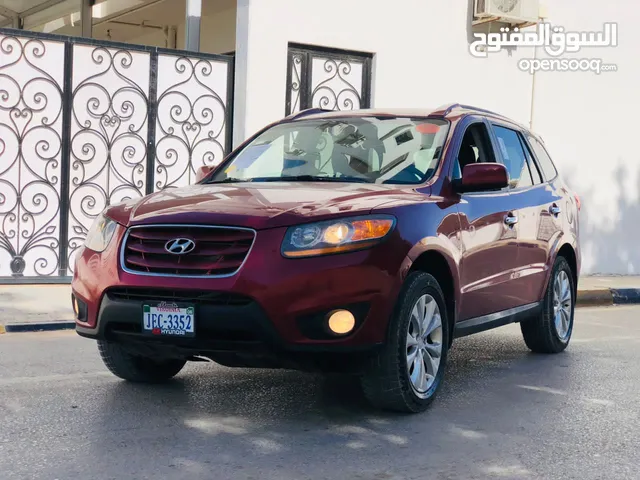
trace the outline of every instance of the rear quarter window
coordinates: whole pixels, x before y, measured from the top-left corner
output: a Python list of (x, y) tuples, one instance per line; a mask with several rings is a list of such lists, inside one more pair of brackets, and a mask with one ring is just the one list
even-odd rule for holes
[(532, 148), (539, 165), (542, 170), (545, 177), (546, 181), (550, 181), (556, 177), (558, 173), (555, 167), (553, 162), (550, 157), (545, 148), (537, 139), (530, 135), (527, 135), (527, 138)]

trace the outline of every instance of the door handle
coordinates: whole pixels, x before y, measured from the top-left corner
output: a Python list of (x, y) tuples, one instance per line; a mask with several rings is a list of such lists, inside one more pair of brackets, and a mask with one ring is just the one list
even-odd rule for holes
[(561, 212), (561, 208), (556, 204), (554, 204), (549, 208), (549, 212), (553, 215), (557, 217)]
[(512, 213), (510, 213), (505, 217), (504, 222), (504, 223), (510, 227), (513, 227), (518, 221), (518, 216)]

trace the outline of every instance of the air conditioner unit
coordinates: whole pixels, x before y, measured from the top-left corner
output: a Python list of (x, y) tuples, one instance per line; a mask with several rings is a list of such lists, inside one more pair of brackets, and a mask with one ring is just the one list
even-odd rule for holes
[(481, 20), (490, 18), (499, 21), (516, 24), (525, 23), (537, 23), (539, 19), (540, 0), (475, 0), (475, 18)]

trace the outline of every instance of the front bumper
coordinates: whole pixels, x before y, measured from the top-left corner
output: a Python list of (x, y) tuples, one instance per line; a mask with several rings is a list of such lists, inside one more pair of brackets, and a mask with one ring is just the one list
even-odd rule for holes
[[(158, 348), (204, 355), (211, 352), (244, 351), (361, 351), (383, 343), (386, 338), (388, 322), (401, 285), (401, 267), (405, 259), (401, 240), (393, 235), (382, 244), (369, 250), (338, 255), (301, 259), (286, 259), (281, 256), (280, 247), (286, 228), (257, 231), (254, 246), (245, 263), (237, 274), (224, 278), (188, 278), (139, 275), (123, 271), (119, 264), (120, 245), (126, 229), (119, 226), (109, 248), (100, 254), (87, 249), (77, 252), (72, 287), (73, 293), (84, 305), (84, 318), (77, 320), (76, 330), (82, 336), (98, 339), (108, 339), (136, 344), (140, 348)], [(181, 294), (194, 291), (246, 299), (239, 303), (227, 304), (196, 300), (196, 338), (151, 337), (141, 332), (143, 297), (125, 298), (119, 293), (124, 289)], [(306, 322), (313, 322), (326, 311), (345, 306), (359, 313), (356, 330), (344, 337), (328, 338), (311, 334)]]

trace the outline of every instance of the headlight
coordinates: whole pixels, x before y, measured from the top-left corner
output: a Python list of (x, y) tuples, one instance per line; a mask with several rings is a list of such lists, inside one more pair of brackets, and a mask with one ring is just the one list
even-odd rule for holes
[(291, 258), (307, 257), (359, 250), (370, 247), (382, 241), (392, 230), (395, 224), (395, 217), (378, 215), (352, 218), (346, 218), (292, 227), (288, 229), (283, 242), (282, 249), (283, 256)]
[(85, 247), (97, 252), (101, 252), (106, 249), (114, 234), (117, 223), (101, 213), (95, 220), (90, 229), (85, 240)]

